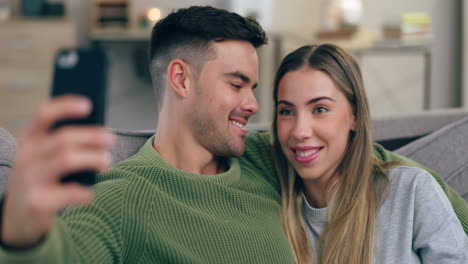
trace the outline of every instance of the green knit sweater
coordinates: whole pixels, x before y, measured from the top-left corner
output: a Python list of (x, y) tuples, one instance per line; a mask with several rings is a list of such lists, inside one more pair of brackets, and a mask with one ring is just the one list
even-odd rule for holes
[(222, 174), (210, 176), (197, 175), (174, 168), (164, 161), (152, 147), (153, 137), (148, 141), (136, 155), (116, 165), (109, 171), (99, 177), (99, 182), (94, 186), (95, 200), (92, 205), (67, 210), (41, 244), (31, 250), (15, 252), (0, 249), (0, 263), (184, 263), (293, 263), (293, 257), (281, 224), (279, 195), (279, 188), (271, 159), (264, 153), (269, 153), (267, 138), (261, 138), (258, 134), (250, 133), (246, 138), (246, 152), (242, 158), (233, 158), (228, 160), (229, 170)]
[[(99, 177), (99, 183), (94, 186), (95, 200), (91, 206), (69, 209), (57, 222), (53, 229), (37, 247), (27, 251), (9, 251), (0, 247), (0, 263), (270, 263), (293, 263), (292, 255), (281, 225), (278, 181), (273, 167), (268, 133), (249, 133), (246, 139), (246, 150), (243, 158), (228, 159), (230, 167), (228, 171), (220, 175), (208, 176), (193, 174), (176, 169), (165, 162), (152, 147), (153, 138), (148, 141), (136, 155), (116, 165), (109, 171)], [(466, 231), (468, 226), (468, 204), (432, 171), (433, 175), (445, 191)], [(374, 145), (376, 156), (386, 161), (404, 161), (421, 168), (421, 166), (402, 157), (386, 151), (380, 145)]]

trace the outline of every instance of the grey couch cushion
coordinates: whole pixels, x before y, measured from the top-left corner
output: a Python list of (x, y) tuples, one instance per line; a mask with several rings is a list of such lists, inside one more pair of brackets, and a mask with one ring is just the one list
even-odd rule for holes
[(155, 132), (151, 130), (143, 131), (129, 131), (123, 130), (113, 129), (111, 130), (116, 136), (116, 141), (114, 146), (111, 151), (112, 159), (112, 164), (114, 164), (125, 159), (126, 159), (136, 153), (140, 148)]
[[(423, 164), (437, 172), (468, 201), (468, 137), (468, 117), (457, 122), (451, 124), (429, 135), (411, 143), (395, 151)], [(136, 132), (120, 130), (112, 130), (117, 137), (116, 146), (111, 150), (113, 163), (116, 163), (127, 158), (137, 152), (142, 145), (153, 135), (154, 131), (142, 131)], [(8, 175), (10, 174), (12, 163), (14, 157), (16, 145), (14, 138), (6, 131), (0, 128), (0, 193), (6, 189)], [(398, 130), (404, 130), (405, 124), (409, 126), (415, 126), (415, 122), (411, 122), (407, 118), (403, 118), (401, 123), (390, 120), (373, 121), (374, 128), (381, 128), (381, 132), (389, 132), (399, 136), (411, 136), (415, 134), (420, 134), (420, 130), (415, 133), (398, 134)], [(430, 122), (435, 119), (438, 125), (445, 124), (446, 120), (459, 119), (463, 115), (467, 116), (465, 112), (446, 115), (445, 119), (442, 123), (443, 118), (439, 116), (433, 116), (425, 121)], [(377, 137), (374, 139), (385, 139), (377, 129)], [(432, 131), (425, 129), (424, 133)], [(419, 119), (419, 117), (411, 119), (414, 120)], [(386, 122), (387, 124), (386, 129), (384, 129)], [(421, 124), (417, 125), (418, 128)]]
[(429, 135), (412, 142), (395, 151), (397, 153), (412, 159), (428, 167), (437, 172), (444, 178), (446, 182), (462, 195), (464, 199), (468, 201), (468, 117), (467, 117), (444, 127), (434, 132)]
[[(116, 143), (111, 152), (113, 164), (114, 164), (129, 157), (138, 151), (141, 146), (154, 134), (154, 131), (140, 131), (136, 132), (113, 129), (112, 131), (117, 137)], [(8, 176), (10, 175), (16, 148), (16, 142), (12, 135), (4, 129), (0, 128), (0, 194), (6, 190), (8, 182)]]
[(5, 175), (9, 175), (13, 163), (15, 152), (16, 146), (16, 142), (14, 138), (4, 129), (0, 128), (0, 193), (2, 193), (6, 190), (8, 179)]
[(428, 112), (381, 118), (375, 119), (372, 120), (372, 133), (375, 141), (390, 140), (400, 138), (409, 138), (423, 136), (435, 131), (441, 128), (464, 118), (468, 115), (467, 110), (457, 109), (443, 109), (445, 110), (432, 111)]

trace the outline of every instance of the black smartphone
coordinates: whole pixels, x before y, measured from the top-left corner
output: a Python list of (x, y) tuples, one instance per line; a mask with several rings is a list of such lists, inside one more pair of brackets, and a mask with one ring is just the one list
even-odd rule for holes
[[(85, 118), (81, 119), (63, 120), (54, 125), (52, 129), (56, 129), (63, 126), (70, 125), (104, 125), (106, 98), (107, 74), (108, 64), (106, 54), (100, 49), (94, 48), (92, 49), (64, 49), (59, 51), (55, 58), (54, 72), (51, 93), (52, 97), (60, 96), (70, 94), (84, 96), (91, 101), (93, 106), (91, 114)], [(64, 176), (61, 181), (62, 183), (75, 182), (88, 186), (94, 184), (96, 180), (96, 171), (80, 171)]]

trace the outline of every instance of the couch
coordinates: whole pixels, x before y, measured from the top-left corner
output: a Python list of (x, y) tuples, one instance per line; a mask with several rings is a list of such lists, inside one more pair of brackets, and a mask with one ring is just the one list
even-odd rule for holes
[[(446, 110), (417, 114), (377, 119), (372, 121), (374, 140), (390, 150), (419, 162), (440, 174), (464, 199), (468, 202), (468, 149), (468, 110)], [(111, 151), (113, 163), (119, 162), (137, 152), (140, 147), (155, 131), (128, 131), (112, 129), (117, 137), (116, 144)], [(0, 193), (5, 191), (13, 163), (16, 146), (16, 140), (5, 130), (0, 128)], [(252, 127), (253, 129), (268, 130), (268, 125)]]

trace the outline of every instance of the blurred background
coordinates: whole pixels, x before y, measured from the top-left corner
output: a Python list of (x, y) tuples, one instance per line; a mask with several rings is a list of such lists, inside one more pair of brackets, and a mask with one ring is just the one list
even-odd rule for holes
[(259, 113), (248, 123), (252, 126), (270, 123), (272, 116), (272, 84), (276, 68), (285, 55), (299, 46), (312, 43), (336, 43), (353, 54), (360, 64), (369, 98), (373, 119), (432, 111), (449, 111), (462, 108), (468, 109), (468, 5), (461, 0), (392, 0), (260, 0), (254, 1), (238, 0), (44, 0), (0, 0), (0, 126), (16, 136), (22, 131), (39, 104), (48, 98), (54, 77), (54, 58), (59, 50), (65, 48), (101, 48), (107, 56), (109, 62), (103, 65), (107, 73), (107, 94), (106, 127), (130, 130), (156, 129), (155, 101), (147, 67), (147, 49), (151, 26), (172, 10), (190, 5), (209, 5), (256, 17), (267, 31), (271, 43), (259, 50), (260, 66), (260, 80), (256, 95), (261, 107)]

